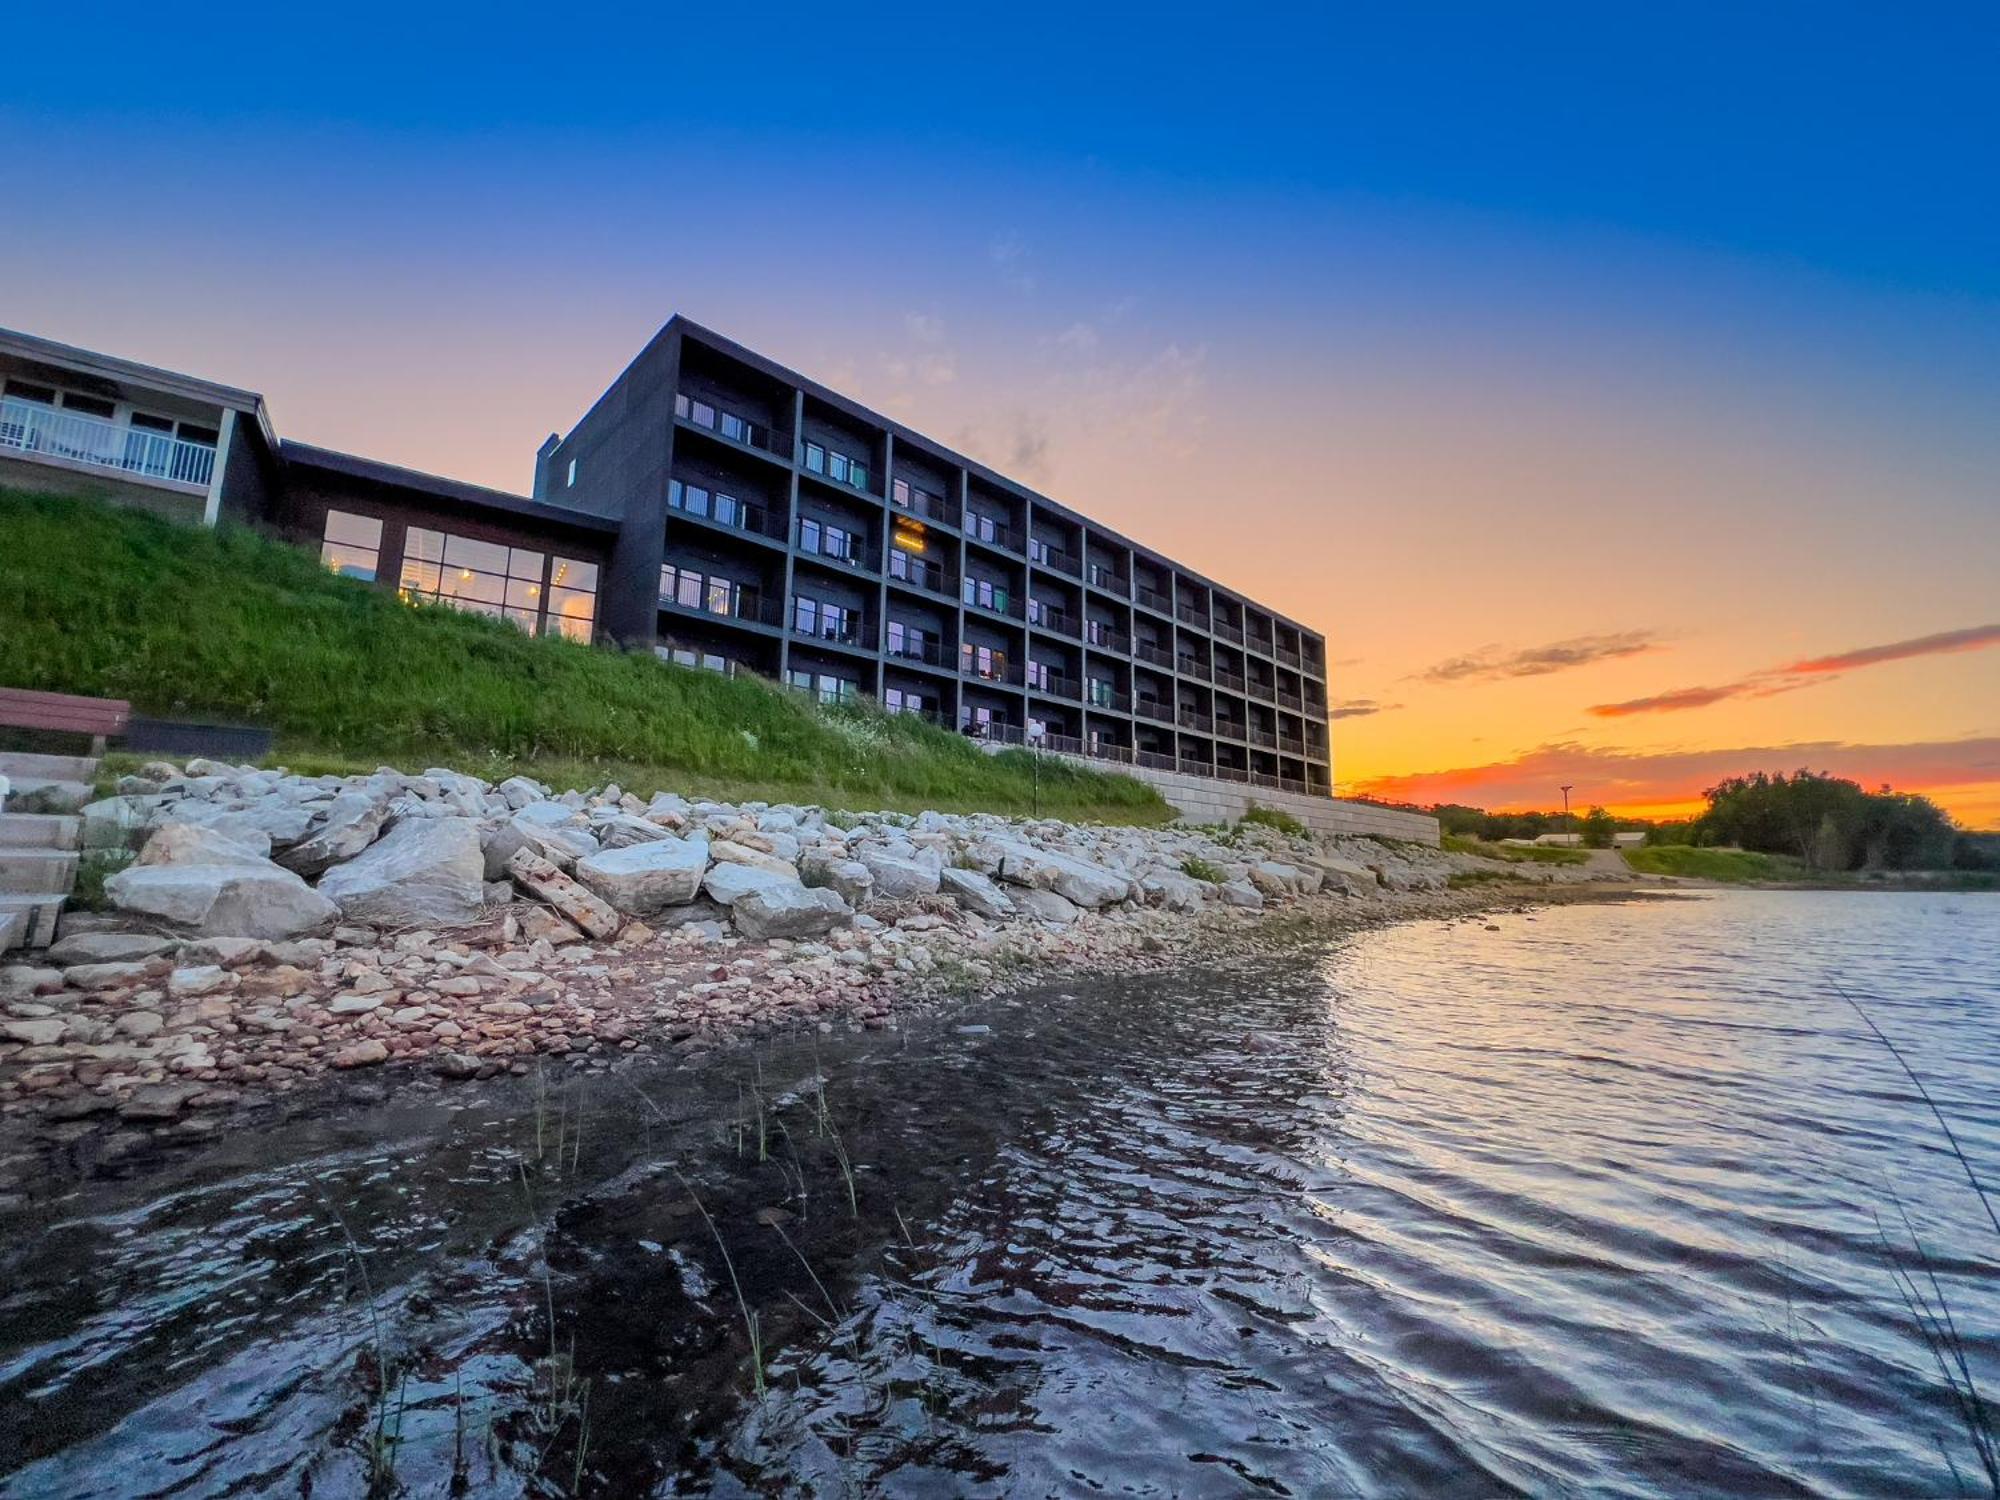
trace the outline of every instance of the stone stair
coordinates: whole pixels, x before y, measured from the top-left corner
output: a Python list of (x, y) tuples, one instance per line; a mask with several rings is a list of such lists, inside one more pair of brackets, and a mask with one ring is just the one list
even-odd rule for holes
[(72, 812), (90, 799), (98, 762), (89, 758), (0, 752), (0, 784), (7, 788), (0, 809), (0, 954), (15, 948), (42, 948), (53, 942), (63, 905), (74, 885), (80, 856), (81, 820)]

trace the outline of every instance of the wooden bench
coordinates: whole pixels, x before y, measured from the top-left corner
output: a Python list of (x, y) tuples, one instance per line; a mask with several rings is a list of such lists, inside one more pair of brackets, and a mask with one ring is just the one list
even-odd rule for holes
[(92, 737), (91, 755), (103, 755), (107, 737), (121, 735), (132, 717), (129, 702), (0, 687), (0, 725), (18, 728), (87, 734)]

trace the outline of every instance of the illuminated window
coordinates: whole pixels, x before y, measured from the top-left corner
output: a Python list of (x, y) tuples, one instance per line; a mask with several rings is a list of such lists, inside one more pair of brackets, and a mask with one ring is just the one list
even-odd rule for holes
[(326, 514), (322, 548), (322, 561), (335, 574), (371, 582), (377, 577), (382, 526), (380, 519), (330, 509)]
[(598, 564), (558, 556), (553, 560), (547, 598), (547, 626), (569, 639), (587, 643), (592, 639), (598, 586)]
[(551, 569), (543, 552), (413, 526), (406, 533), (399, 588), (405, 598), (444, 603), (469, 612), (505, 619), (530, 634), (554, 632), (575, 640), (590, 641), (594, 624), (598, 569), (596, 563), (557, 557)]

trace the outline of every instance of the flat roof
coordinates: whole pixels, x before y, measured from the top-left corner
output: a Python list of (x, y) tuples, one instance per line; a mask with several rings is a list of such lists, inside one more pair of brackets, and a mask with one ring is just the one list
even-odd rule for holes
[(478, 507), (606, 534), (615, 534), (620, 525), (616, 520), (461, 481), (288, 439), (281, 442), (279, 452), (287, 463), (338, 474), (463, 505)]

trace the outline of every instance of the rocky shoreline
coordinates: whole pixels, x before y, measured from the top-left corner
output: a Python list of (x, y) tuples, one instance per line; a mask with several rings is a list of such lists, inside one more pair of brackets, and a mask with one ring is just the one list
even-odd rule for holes
[(68, 914), (56, 945), (0, 968), (0, 1207), (19, 1203), (56, 1158), (72, 1172), (122, 1172), (171, 1144), (201, 1141), (258, 1112), (310, 1106), (331, 1075), (427, 1086), (552, 1066), (601, 1071), (625, 1056), (691, 1057), (745, 1037), (785, 1030), (888, 1027), (911, 1010), (1060, 974), (1137, 971), (1392, 920), (1462, 914), (1595, 889), (1578, 875), (1363, 839), (1322, 840), (1256, 823), (1230, 829), (1104, 828), (976, 815), (833, 814), (823, 809), (631, 797), (615, 787), (559, 794), (518, 777), (495, 786), (445, 770), (339, 779), (198, 762), (151, 765), (84, 810), (86, 845), (138, 857), (104, 882), (110, 911)]

